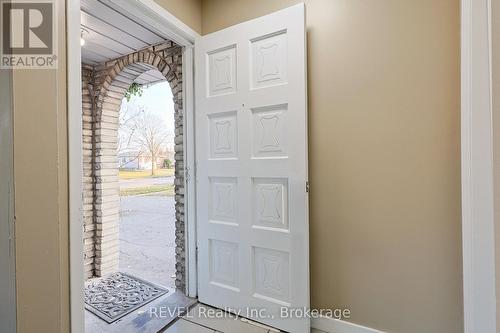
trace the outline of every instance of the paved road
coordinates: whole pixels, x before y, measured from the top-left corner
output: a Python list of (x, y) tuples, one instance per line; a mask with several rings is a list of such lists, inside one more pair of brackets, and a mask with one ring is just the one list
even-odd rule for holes
[[(125, 272), (155, 283), (172, 288), (175, 286), (175, 277), (171, 277), (175, 274), (175, 210), (173, 197), (157, 196), (126, 196), (121, 198), (120, 237), (120, 254), (119, 265), (120, 271)], [(162, 178), (157, 178), (153, 180), (165, 180)]]

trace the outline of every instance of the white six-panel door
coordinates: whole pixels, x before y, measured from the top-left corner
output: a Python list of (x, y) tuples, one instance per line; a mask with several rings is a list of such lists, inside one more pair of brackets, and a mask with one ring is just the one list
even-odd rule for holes
[(199, 301), (221, 308), (230, 308), (247, 317), (290, 332), (309, 332), (309, 320), (279, 316), (283, 309), (309, 308), (309, 274), (307, 160), (306, 69), (304, 4), (300, 4), (202, 37), (195, 42), (196, 108), (197, 203)]

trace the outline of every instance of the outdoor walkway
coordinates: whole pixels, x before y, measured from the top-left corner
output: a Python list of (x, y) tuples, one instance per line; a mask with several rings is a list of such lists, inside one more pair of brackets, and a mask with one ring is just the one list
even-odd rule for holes
[(120, 249), (119, 270), (157, 284), (171, 288), (175, 288), (175, 217), (174, 198), (169, 196), (121, 196), (120, 230)]
[[(149, 194), (147, 195), (121, 196), (120, 223), (120, 248), (119, 271), (168, 288), (168, 293), (149, 303), (111, 324), (107, 323), (90, 312), (85, 310), (85, 319), (86, 333), (120, 333), (157, 332), (175, 318), (174, 312), (170, 316), (158, 317), (152, 317), (148, 314), (151, 308), (162, 307), (176, 308), (190, 306), (195, 301), (186, 297), (180, 292), (175, 292), (175, 203), (173, 197), (160, 194)], [(120, 180), (120, 189), (129, 189), (147, 186), (168, 185), (173, 183), (173, 177)]]

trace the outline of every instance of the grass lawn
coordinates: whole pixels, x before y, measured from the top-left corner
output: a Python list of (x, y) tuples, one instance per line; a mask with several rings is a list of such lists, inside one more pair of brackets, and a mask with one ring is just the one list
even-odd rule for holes
[(148, 178), (154, 178), (172, 176), (174, 175), (174, 169), (172, 168), (170, 169), (157, 169), (155, 170), (155, 174), (153, 177), (151, 174), (151, 170), (136, 170), (138, 171), (132, 170), (134, 171), (126, 170), (121, 170), (119, 171), (119, 175), (120, 179), (127, 179)]
[(155, 185), (140, 187), (136, 187), (124, 189), (120, 189), (120, 196), (130, 196), (143, 195), (166, 196), (174, 196), (174, 185), (170, 184), (171, 185)]

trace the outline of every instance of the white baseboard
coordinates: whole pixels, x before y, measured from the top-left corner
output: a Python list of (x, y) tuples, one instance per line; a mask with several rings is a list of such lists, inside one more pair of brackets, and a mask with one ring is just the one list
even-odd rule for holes
[(328, 333), (385, 333), (382, 331), (378, 330), (345, 321), (331, 318), (329, 317), (311, 318), (311, 327)]

